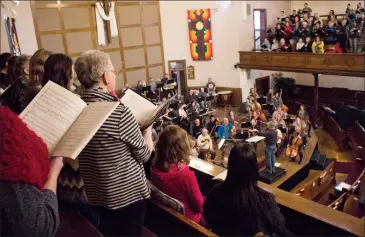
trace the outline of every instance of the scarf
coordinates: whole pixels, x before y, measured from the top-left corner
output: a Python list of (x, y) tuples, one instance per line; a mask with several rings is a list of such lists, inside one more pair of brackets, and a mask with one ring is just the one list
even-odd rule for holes
[(118, 29), (116, 21), (114, 9), (115, 5), (115, 1), (111, 3), (111, 7), (109, 12), (109, 16), (106, 16), (104, 10), (99, 2), (98, 3), (97, 1), (95, 10), (96, 20), (98, 39), (98, 43), (101, 47), (106, 45), (106, 40), (105, 33), (104, 24), (103, 20), (108, 21), (110, 21), (110, 26), (111, 36), (114, 37), (118, 36)]

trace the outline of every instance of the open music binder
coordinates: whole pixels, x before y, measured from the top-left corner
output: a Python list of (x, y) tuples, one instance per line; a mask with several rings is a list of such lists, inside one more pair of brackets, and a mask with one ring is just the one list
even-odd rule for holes
[(127, 89), (124, 93), (120, 100), (123, 104), (129, 108), (135, 117), (140, 126), (141, 130), (143, 130), (150, 126), (154, 122), (161, 116), (163, 115), (168, 106), (171, 101), (176, 95), (172, 96), (170, 99), (165, 101), (165, 102), (158, 106), (153, 103), (143, 96), (138, 94), (131, 89)]
[(61, 156), (73, 159), (77, 157), (109, 116), (119, 104), (119, 102), (97, 102), (87, 105), (83, 100), (73, 93), (51, 81), (49, 81), (19, 116), (27, 125), (33, 131), (46, 143), (48, 150), (50, 156)]

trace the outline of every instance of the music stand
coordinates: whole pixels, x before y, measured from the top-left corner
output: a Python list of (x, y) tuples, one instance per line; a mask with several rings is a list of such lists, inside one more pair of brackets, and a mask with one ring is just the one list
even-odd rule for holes
[(287, 132), (286, 128), (280, 127), (276, 128), (279, 129), (281, 132), (286, 134)]
[(251, 127), (251, 123), (249, 122), (241, 122), (241, 127), (242, 129), (246, 129)]
[(266, 104), (267, 102), (267, 101), (266, 97), (259, 97), (261, 98), (257, 98), (257, 102), (261, 104), (262, 105)]

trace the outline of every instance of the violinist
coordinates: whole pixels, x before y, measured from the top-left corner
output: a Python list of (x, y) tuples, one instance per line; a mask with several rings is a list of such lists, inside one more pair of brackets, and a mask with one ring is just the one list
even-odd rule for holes
[(254, 103), (254, 97), (251, 95), (250, 94), (247, 98), (246, 105), (246, 109), (248, 113), (250, 118), (252, 117), (252, 106)]
[[(297, 152), (298, 152), (299, 156), (300, 159), (299, 159), (298, 163), (301, 164), (303, 157), (304, 150), (306, 146), (307, 142), (307, 136), (305, 132), (303, 131), (302, 130), (300, 126), (296, 126), (295, 129), (294, 133), (291, 136), (289, 140), (288, 147), (288, 148), (292, 146), (292, 145), (299, 144)], [(295, 161), (295, 158), (297, 157), (293, 157), (292, 156), (291, 161)]]
[(251, 118), (250, 124), (251, 122), (251, 127), (248, 129), (249, 137), (256, 136), (257, 134), (257, 132), (261, 132), (261, 128), (257, 120), (253, 118), (252, 120)]
[(235, 115), (234, 111), (229, 111), (227, 115), (227, 117), (229, 121), (229, 123), (234, 124), (235, 120), (236, 122)]
[(298, 112), (298, 117), (300, 117), (300, 119), (304, 121), (306, 125), (306, 130), (309, 138), (310, 136), (311, 138), (310, 133), (312, 126), (311, 122), (309, 120), (309, 115), (307, 111), (306, 110), (304, 105), (300, 105), (300, 110)]
[(206, 127), (210, 135), (211, 133), (212, 135), (212, 131), (213, 133), (215, 129), (216, 130), (217, 125), (216, 124), (216, 119), (213, 114), (212, 116), (211, 114), (209, 122), (207, 123)]
[(283, 118), (282, 114), (278, 113), (280, 114), (277, 114), (274, 118), (273, 116), (273, 121), (275, 126), (278, 127), (286, 128), (286, 124), (284, 119)]
[(273, 100), (274, 110), (277, 110), (280, 106), (281, 108), (283, 104), (282, 95), (282, 90), (281, 88), (279, 93), (279, 91), (276, 92), (274, 98), (273, 96)]
[(197, 142), (197, 146), (199, 149), (199, 158), (203, 158), (205, 160), (209, 152), (211, 155), (210, 159), (214, 161), (215, 157), (216, 154), (213, 148), (212, 140), (206, 128), (203, 128), (202, 131), (201, 135), (198, 136)]
[(191, 136), (195, 139), (197, 139), (202, 132), (203, 126), (202, 128), (201, 122), (199, 118), (196, 118), (194, 121), (194, 123), (191, 128), (191, 133), (190, 131)]
[(231, 136), (231, 132), (233, 125), (230, 123), (229, 122), (228, 118), (224, 118), (223, 120), (223, 124), (218, 128), (218, 138), (221, 139), (229, 139)]

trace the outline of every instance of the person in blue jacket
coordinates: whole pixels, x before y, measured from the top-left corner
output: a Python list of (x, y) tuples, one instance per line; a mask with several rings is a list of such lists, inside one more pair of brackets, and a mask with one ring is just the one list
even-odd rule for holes
[(218, 138), (221, 139), (230, 139), (232, 127), (232, 126), (231, 122), (230, 124), (228, 118), (224, 118), (223, 120), (223, 124), (221, 124), (218, 130)]

